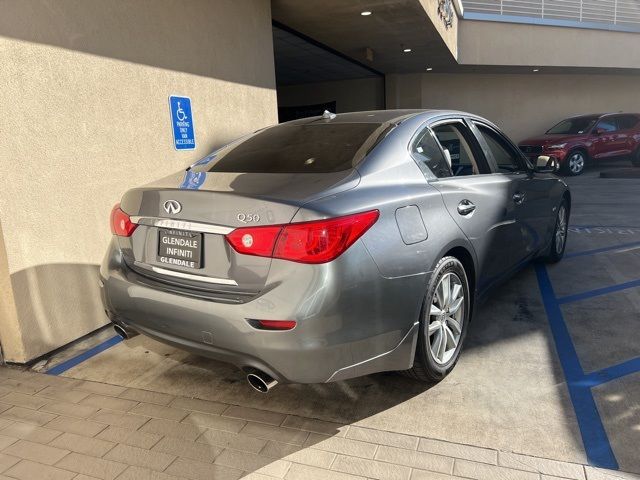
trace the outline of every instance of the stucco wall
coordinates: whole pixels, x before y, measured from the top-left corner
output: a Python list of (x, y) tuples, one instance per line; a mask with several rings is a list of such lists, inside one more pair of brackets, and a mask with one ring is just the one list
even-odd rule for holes
[(640, 112), (640, 75), (541, 75), (532, 73), (527, 75), (513, 74), (415, 74), (387, 76), (387, 108), (434, 108), (455, 109), (472, 112), (485, 117), (500, 125), (513, 140), (518, 141), (529, 136), (542, 133), (558, 121), (571, 115), (617, 111)]
[(640, 68), (640, 34), (636, 33), (542, 25), (531, 25), (501, 22), (462, 20), (458, 28), (458, 60), (461, 64), (478, 65), (515, 65), (573, 67), (587, 67)]
[[(110, 237), (108, 218), (110, 210), (126, 189), (181, 169), (215, 147), (244, 133), (277, 122), (275, 82), (269, 0), (51, 0), (0, 1), (0, 103), (3, 113), (0, 117), (0, 218), (4, 239), (0, 243), (0, 341), (7, 361), (25, 362), (80, 337), (106, 323), (97, 294), (96, 273)], [(191, 96), (198, 150), (180, 153), (173, 149), (168, 102), (170, 93)]]
[(382, 77), (369, 78), (284, 86), (278, 87), (278, 105), (285, 107), (317, 104), (336, 101), (336, 109), (338, 113), (383, 109), (385, 100), (384, 81)]

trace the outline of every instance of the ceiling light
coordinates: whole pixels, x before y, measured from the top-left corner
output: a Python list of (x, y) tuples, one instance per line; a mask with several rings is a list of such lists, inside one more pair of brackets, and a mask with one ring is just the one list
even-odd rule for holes
[(365, 11), (361, 12), (361, 15), (364, 16), (368, 16), (372, 14), (372, 12), (370, 11)]
[(426, 71), (431, 71), (434, 69), (432, 67), (428, 67), (427, 66)]
[(404, 53), (408, 53), (412, 51), (412, 49), (410, 48), (404, 48), (403, 51)]

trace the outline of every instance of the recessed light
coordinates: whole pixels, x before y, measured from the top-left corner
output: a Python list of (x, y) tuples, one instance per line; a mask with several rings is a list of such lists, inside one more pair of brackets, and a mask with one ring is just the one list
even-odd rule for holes
[(403, 51), (404, 53), (408, 53), (412, 51), (412, 49), (410, 48), (404, 48)]
[(533, 71), (534, 72), (539, 72), (539, 69), (538, 68), (534, 68)]
[(432, 67), (428, 67), (427, 66), (426, 71), (431, 71), (434, 69)]
[(364, 16), (368, 16), (372, 14), (372, 12), (370, 11), (365, 11), (361, 12), (361, 15)]

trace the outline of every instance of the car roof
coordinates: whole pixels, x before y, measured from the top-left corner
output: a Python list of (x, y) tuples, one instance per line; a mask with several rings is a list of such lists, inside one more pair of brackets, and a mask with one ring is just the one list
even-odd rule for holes
[(337, 123), (373, 123), (377, 124), (392, 123), (397, 123), (411, 117), (419, 115), (423, 116), (425, 120), (432, 117), (437, 117), (450, 114), (455, 114), (475, 117), (477, 116), (468, 113), (451, 110), (421, 109), (393, 109), (389, 110), (379, 110), (345, 113), (335, 114), (334, 118), (326, 118), (322, 116), (309, 117), (292, 121), (286, 123), (300, 125), (326, 122)]
[(582, 118), (599, 118), (609, 114), (603, 113), (594, 113), (592, 114), (587, 114), (573, 115), (565, 118), (564, 120), (568, 120)]
[(566, 119), (585, 118), (589, 117), (600, 118), (615, 115), (632, 115), (636, 116), (640, 115), (640, 114), (631, 112), (611, 112), (607, 113), (602, 113), (586, 114), (571, 116)]
[(601, 116), (620, 115), (631, 115), (636, 116), (640, 115), (639, 113), (629, 112), (623, 112), (619, 111), (621, 112), (615, 112), (602, 114)]

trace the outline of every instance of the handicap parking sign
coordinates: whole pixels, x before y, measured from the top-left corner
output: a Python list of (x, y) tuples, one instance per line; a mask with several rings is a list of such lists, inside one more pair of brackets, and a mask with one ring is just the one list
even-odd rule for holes
[(174, 146), (176, 150), (192, 150), (196, 148), (195, 139), (194, 124), (192, 114), (190, 97), (170, 96), (169, 100), (174, 142)]

